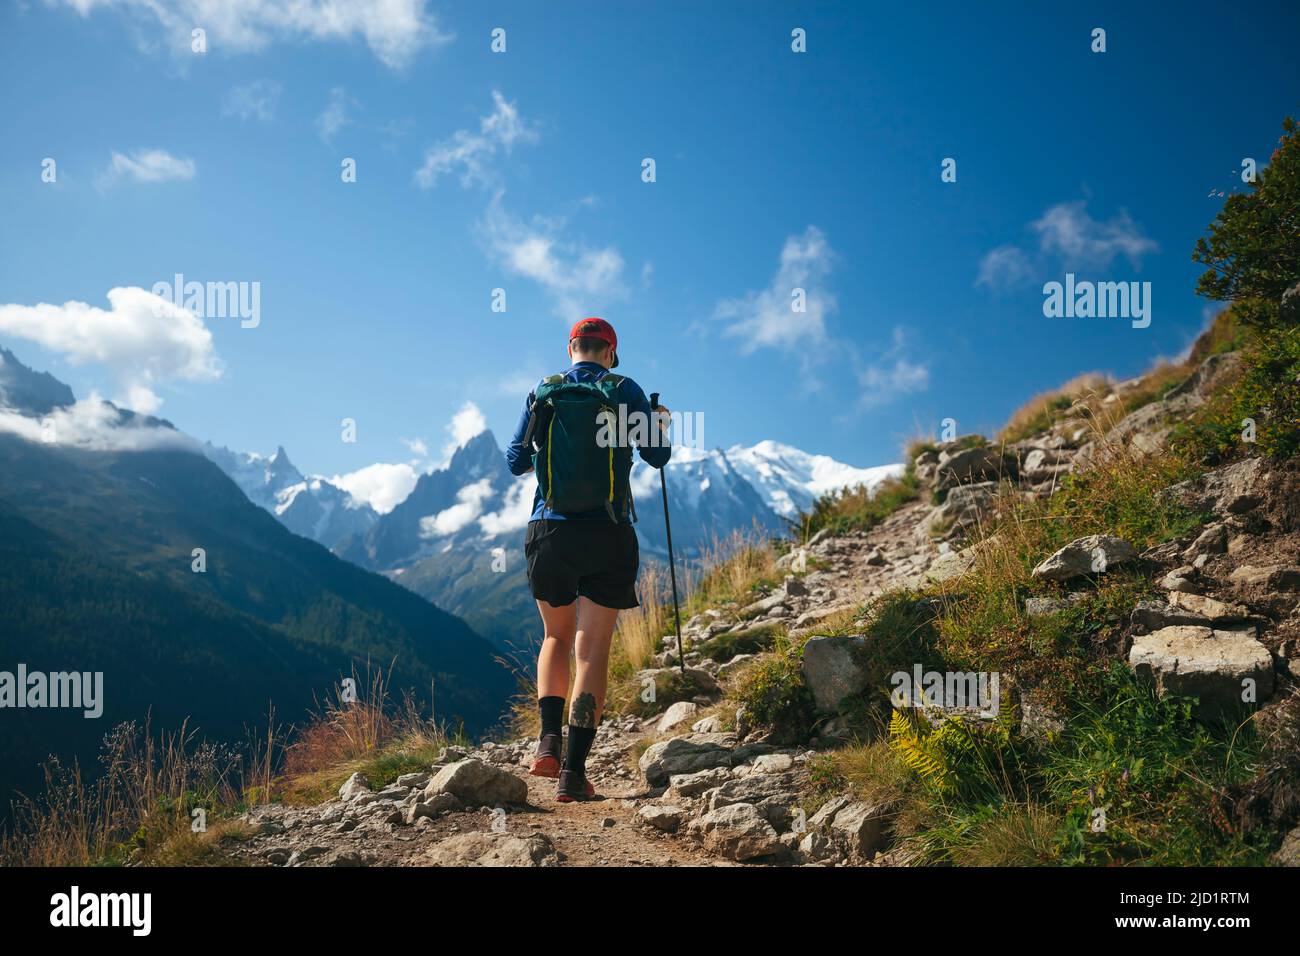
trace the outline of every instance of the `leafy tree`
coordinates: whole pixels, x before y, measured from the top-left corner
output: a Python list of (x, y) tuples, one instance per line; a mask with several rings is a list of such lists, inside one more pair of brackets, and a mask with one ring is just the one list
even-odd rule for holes
[[(1198, 280), (1197, 293), (1219, 301), (1259, 298), (1275, 303), (1281, 300), (1284, 292), (1300, 279), (1300, 137), (1295, 119), (1287, 117), (1283, 123), (1284, 133), (1267, 166), (1259, 171), (1249, 191), (1229, 196), (1205, 237), (1198, 238), (1192, 259), (1209, 267)], [(1254, 313), (1257, 322), (1275, 323), (1277, 312), (1259, 311)]]

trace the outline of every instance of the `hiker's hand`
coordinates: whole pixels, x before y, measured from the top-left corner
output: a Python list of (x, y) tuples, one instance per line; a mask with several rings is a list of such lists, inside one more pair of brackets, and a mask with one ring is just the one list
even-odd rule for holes
[(670, 426), (670, 419), (671, 411), (666, 407), (661, 405), (651, 409), (656, 416), (656, 421), (661, 431), (666, 434)]

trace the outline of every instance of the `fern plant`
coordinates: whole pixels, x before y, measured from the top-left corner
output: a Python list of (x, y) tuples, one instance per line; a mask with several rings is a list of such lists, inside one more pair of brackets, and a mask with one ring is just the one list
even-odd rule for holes
[(930, 715), (924, 705), (907, 713), (897, 709), (892, 712), (889, 727), (889, 740), (891, 748), (906, 766), (928, 786), (942, 795), (951, 795), (964, 790), (976, 789), (979, 784), (1005, 778), (1004, 765), (1017, 729), (1017, 709), (1009, 703), (1001, 706), (993, 722), (983, 722), (958, 714)]

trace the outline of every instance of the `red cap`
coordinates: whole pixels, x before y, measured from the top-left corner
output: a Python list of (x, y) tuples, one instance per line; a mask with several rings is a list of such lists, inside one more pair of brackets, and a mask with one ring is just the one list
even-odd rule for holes
[(614, 352), (613, 368), (618, 365), (617, 348), (617, 336), (613, 327), (606, 320), (596, 317), (589, 317), (580, 320), (572, 326), (569, 337), (570, 342), (576, 337), (594, 338), (606, 342)]

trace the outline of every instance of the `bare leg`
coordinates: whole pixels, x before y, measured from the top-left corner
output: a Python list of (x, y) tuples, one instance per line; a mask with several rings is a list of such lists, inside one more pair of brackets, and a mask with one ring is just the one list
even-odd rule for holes
[(578, 613), (576, 602), (567, 606), (555, 607), (538, 599), (537, 605), (544, 624), (545, 634), (538, 657), (537, 682), (538, 699), (549, 696), (567, 697), (570, 677), (570, 657), (573, 650)]
[(578, 597), (576, 648), (577, 669), (573, 700), (570, 707), (570, 723), (575, 726), (594, 728), (598, 726), (604, 707), (608, 681), (608, 664), (612, 637), (619, 611), (598, 605), (584, 597)]

